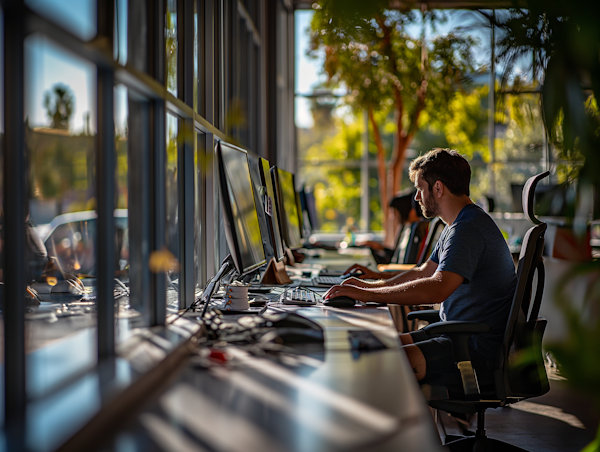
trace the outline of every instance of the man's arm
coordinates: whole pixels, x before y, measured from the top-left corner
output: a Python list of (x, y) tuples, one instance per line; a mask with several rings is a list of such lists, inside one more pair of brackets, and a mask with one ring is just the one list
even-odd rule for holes
[(350, 278), (343, 282), (342, 285), (368, 288), (383, 287), (387, 287), (394, 286), (419, 279), (433, 276), (436, 270), (438, 265), (429, 258), (424, 264), (419, 267), (415, 267), (410, 270), (396, 274), (392, 277), (388, 279), (375, 281), (370, 282), (355, 278)]
[(359, 271), (363, 274), (358, 278), (354, 279), (388, 279), (393, 277), (401, 272), (381, 272), (372, 270), (365, 266), (358, 264), (354, 264), (345, 271), (345, 273), (349, 273)]
[(361, 288), (353, 286), (342, 286), (338, 285), (331, 288), (324, 296), (325, 299), (334, 298), (340, 296), (348, 296), (357, 300), (366, 302), (371, 301), (388, 304), (411, 305), (432, 304), (441, 303), (457, 289), (463, 282), (465, 278), (456, 273), (448, 271), (436, 272), (431, 276), (408, 281), (395, 286)]

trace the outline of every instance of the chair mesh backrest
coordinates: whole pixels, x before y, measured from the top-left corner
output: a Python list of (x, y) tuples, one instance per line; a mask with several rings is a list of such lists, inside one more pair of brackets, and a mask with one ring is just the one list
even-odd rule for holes
[(445, 223), (438, 216), (430, 222), (429, 229), (425, 244), (419, 257), (416, 264), (419, 266), (425, 263), (430, 256), (445, 226)]
[[(544, 236), (547, 226), (536, 218), (533, 212), (533, 193), (537, 182), (549, 173), (545, 173), (531, 178), (526, 184), (523, 197), (524, 212), (536, 226), (529, 229), (524, 237), (517, 272), (517, 283), (506, 327), (503, 344), (496, 374), (496, 390), (500, 398), (513, 397), (529, 397), (544, 394), (548, 389), (548, 383), (541, 352), (541, 340), (546, 323), (545, 319), (539, 319), (538, 315), (542, 297), (545, 273), (543, 263)], [(535, 296), (532, 299), (534, 277), (536, 270), (538, 275)]]
[(407, 229), (407, 227), (405, 223), (401, 223), (398, 228), (394, 244), (395, 242), (394, 250), (391, 258), (391, 262), (396, 263), (398, 263), (398, 260), (400, 252), (400, 248), (401, 242), (403, 235)]
[(429, 225), (429, 220), (423, 220), (418, 222), (417, 222), (412, 225), (410, 237), (405, 250), (402, 263), (407, 264), (415, 264), (419, 256), (419, 251), (423, 242), (427, 236)]

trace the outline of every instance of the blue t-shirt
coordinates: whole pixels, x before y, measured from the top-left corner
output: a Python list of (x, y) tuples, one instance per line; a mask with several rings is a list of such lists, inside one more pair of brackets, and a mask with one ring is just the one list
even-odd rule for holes
[(438, 265), (437, 271), (451, 271), (464, 277), (464, 281), (442, 304), (440, 315), (443, 321), (471, 321), (488, 324), (490, 328), (490, 333), (472, 335), (469, 346), (493, 360), (502, 341), (516, 285), (515, 267), (505, 239), (491, 217), (475, 204), (469, 204), (463, 208), (453, 223), (443, 231), (430, 259)]

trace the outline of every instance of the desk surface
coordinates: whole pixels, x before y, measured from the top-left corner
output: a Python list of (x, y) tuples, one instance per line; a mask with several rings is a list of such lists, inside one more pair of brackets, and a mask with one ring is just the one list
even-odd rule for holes
[[(432, 451), (439, 446), (433, 421), (404, 353), (399, 348), (398, 338), (387, 308), (369, 308), (346, 310), (324, 307), (296, 308), (296, 311), (323, 325), (326, 343), (322, 349), (296, 347), (296, 353), (284, 353), (270, 357), (251, 354), (252, 350), (233, 347), (225, 348), (230, 358), (226, 365), (206, 365), (206, 360), (196, 356), (175, 383), (157, 400), (137, 417), (135, 424), (128, 432), (124, 432), (115, 443), (117, 451), (123, 438), (134, 438), (145, 450), (290, 451), (308, 452), (337, 450), (386, 451)], [(368, 352), (352, 351), (347, 336), (347, 330), (369, 329), (389, 347), (385, 350)]]

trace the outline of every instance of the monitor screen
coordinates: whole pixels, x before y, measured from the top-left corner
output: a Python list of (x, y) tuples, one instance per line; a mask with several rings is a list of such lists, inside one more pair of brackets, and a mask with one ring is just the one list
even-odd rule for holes
[(218, 162), (221, 198), (223, 204), (225, 231), (227, 242), (236, 267), (240, 274), (245, 274), (258, 268), (266, 262), (252, 184), (250, 174), (247, 154), (244, 150), (219, 141), (216, 146), (216, 151)]
[(280, 262), (284, 257), (285, 253), (280, 230), (279, 209), (277, 203), (270, 173), (270, 164), (265, 158), (259, 158), (259, 171), (261, 179), (261, 184), (267, 189), (263, 199), (270, 204), (264, 204), (271, 242), (275, 252), (275, 259)]
[(297, 200), (294, 185), (294, 176), (290, 173), (284, 170), (274, 167), (272, 171), (277, 188), (278, 201), (281, 213), (280, 217), (282, 226), (282, 231), (286, 243), (289, 248), (297, 248), (302, 246), (302, 242), (299, 217), (297, 207)]

